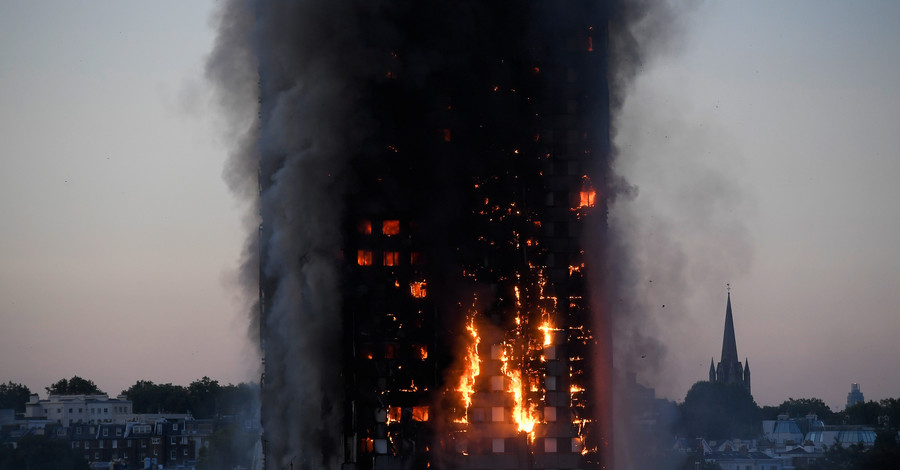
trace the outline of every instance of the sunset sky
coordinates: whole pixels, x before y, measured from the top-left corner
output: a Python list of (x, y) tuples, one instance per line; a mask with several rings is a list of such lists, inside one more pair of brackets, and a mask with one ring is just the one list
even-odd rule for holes
[[(900, 16), (899, 2), (710, 2), (674, 18), (671, 31), (654, 44), (616, 119), (617, 170), (639, 189), (635, 198), (614, 205), (610, 219), (630, 241), (642, 283), (634, 289), (653, 310), (645, 331), (657, 337), (665, 352), (637, 375), (664, 397), (681, 401), (692, 382), (706, 379), (710, 358), (720, 359), (727, 282), (731, 284), (738, 354), (749, 359), (755, 400), (761, 405), (777, 404), (789, 397), (820, 397), (835, 410), (842, 409), (852, 382), (858, 382), (867, 400), (900, 396), (900, 183)], [(184, 384), (203, 376), (234, 383), (258, 378), (236, 274), (244, 233), (245, 204), (231, 195), (221, 177), (226, 150), (202, 67), (213, 42), (212, 1), (177, 2), (45, 1), (0, 1), (0, 382), (22, 382), (38, 393), (57, 379), (77, 375), (94, 380), (102, 390), (114, 395), (140, 379)]]

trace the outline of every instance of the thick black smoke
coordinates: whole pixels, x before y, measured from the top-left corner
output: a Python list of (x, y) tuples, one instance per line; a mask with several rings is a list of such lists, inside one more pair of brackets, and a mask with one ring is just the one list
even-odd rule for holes
[[(236, 193), (254, 204), (242, 270), (252, 297), (262, 291), (261, 304), (249, 315), (266, 333), (261, 345), (266, 359), (262, 411), (268, 457), (275, 468), (294, 462), (316, 468), (337, 468), (341, 455), (341, 397), (343, 392), (340, 375), (341, 305), (339, 261), (346, 198), (355, 196), (355, 173), (372, 162), (366, 156), (384, 152), (385, 116), (377, 114), (389, 108), (367, 92), (387, 74), (402, 74), (426, 109), (435, 109), (447, 89), (460, 90), (492, 66), (498, 50), (516, 60), (515, 47), (530, 47), (529, 43), (504, 43), (504, 24), (540, 27), (540, 22), (564, 20), (568, 6), (563, 2), (544, 2), (545, 11), (525, 9), (519, 2), (487, 1), (438, 2), (339, 0), (253, 2), (249, 0), (229, 0), (216, 15), (218, 37), (207, 68), (224, 110), (234, 145), (224, 176)], [(677, 34), (679, 11), (665, 2), (599, 2), (592, 9), (609, 28), (608, 43), (597, 42), (608, 51), (608, 115), (616, 115), (634, 77), (658, 47), (668, 45)], [(642, 327), (646, 313), (634, 299), (634, 275), (627, 245), (616, 240), (617, 230), (602, 230), (597, 255), (605, 307), (599, 311), (617, 350), (654, 349), (657, 344)], [(482, 154), (473, 153), (466, 160), (451, 162), (421, 153), (405, 172), (420, 174), (419, 184), (431, 185), (443, 196), (426, 204), (452, 215), (469, 188), (458, 185), (461, 175), (493, 170)], [(609, 143), (610, 121), (603, 120), (595, 175), (605, 205), (620, 195), (633, 196), (637, 190), (611, 172), (616, 151)], [(452, 218), (425, 222), (435, 230), (435, 241), (454, 241)], [(401, 177), (385, 182), (384, 190), (404, 194), (412, 180)], [(404, 109), (391, 118), (415, 126), (416, 109)], [(502, 116), (487, 118), (501, 123)], [(410, 140), (409, 149), (420, 144)]]

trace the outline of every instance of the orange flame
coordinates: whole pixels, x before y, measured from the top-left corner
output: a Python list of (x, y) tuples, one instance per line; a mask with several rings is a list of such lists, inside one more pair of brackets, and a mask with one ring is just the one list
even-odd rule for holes
[(476, 378), (480, 373), (480, 364), (481, 360), (478, 354), (478, 346), (481, 339), (475, 324), (474, 314), (469, 317), (466, 328), (472, 338), (471, 343), (467, 346), (466, 363), (465, 372), (461, 378), (457, 391), (461, 392), (464, 404), (465, 410), (464, 416), (456, 421), (460, 423), (468, 423), (468, 410), (472, 402), (472, 396), (475, 392), (475, 384)]
[(512, 413), (513, 421), (516, 423), (518, 432), (524, 432), (528, 434), (531, 441), (534, 437), (534, 427), (538, 420), (535, 405), (526, 403), (524, 389), (525, 385), (522, 379), (522, 375), (521, 371), (510, 367), (510, 363), (504, 349), (501, 359), (502, 364), (501, 371), (507, 376), (509, 384), (507, 390), (512, 396), (514, 401)]

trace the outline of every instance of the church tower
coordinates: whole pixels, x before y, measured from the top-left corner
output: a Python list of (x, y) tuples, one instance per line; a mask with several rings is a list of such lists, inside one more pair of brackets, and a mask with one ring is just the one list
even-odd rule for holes
[(743, 366), (738, 359), (735, 336), (733, 316), (729, 289), (727, 301), (725, 323), (721, 356), (718, 364), (714, 369), (712, 358), (710, 367), (709, 376), (710, 381), (739, 384), (743, 386), (750, 394), (751, 390), (749, 364), (747, 360)]

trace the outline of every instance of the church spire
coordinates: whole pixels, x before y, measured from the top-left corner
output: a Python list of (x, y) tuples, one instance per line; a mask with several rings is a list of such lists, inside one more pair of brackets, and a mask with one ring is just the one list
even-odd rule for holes
[(729, 365), (736, 362), (739, 363), (736, 347), (736, 344), (730, 295), (730, 285), (729, 287), (727, 302), (725, 324), (721, 357), (720, 362)]
[(715, 382), (716, 380), (716, 374), (714, 364), (714, 358), (711, 357), (711, 360), (709, 372), (709, 381), (711, 382)]

